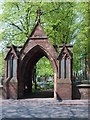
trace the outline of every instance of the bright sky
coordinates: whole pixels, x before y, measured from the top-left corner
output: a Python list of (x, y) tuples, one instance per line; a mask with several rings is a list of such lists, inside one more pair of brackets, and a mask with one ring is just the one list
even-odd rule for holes
[[(4, 1), (5, 0), (0, 0), (0, 14), (2, 14), (3, 10), (2, 12), (1, 6)], [(0, 21), (0, 26), (1, 26), (1, 22)], [(0, 28), (0, 33), (1, 31), (1, 27)]]
[(0, 0), (0, 15), (2, 12), (1, 6), (4, 1), (5, 0)]

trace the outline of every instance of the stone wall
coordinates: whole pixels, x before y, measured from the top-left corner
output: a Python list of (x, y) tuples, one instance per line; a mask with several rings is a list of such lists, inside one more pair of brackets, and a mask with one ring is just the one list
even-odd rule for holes
[(73, 97), (72, 95), (73, 99), (90, 99), (90, 84), (83, 84), (77, 85), (73, 84), (73, 95), (72, 93)]

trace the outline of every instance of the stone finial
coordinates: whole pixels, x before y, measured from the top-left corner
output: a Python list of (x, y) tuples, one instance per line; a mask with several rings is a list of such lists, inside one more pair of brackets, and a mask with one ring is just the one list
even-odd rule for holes
[(38, 19), (38, 23), (40, 23), (40, 17), (42, 14), (40, 7), (39, 7), (37, 11)]

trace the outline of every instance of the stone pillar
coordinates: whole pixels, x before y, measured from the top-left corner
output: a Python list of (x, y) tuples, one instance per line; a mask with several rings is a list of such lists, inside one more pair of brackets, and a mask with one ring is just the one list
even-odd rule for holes
[(61, 50), (57, 60), (58, 62), (57, 61), (58, 65), (58, 72), (57, 87), (57, 98), (63, 100), (71, 100), (72, 98), (72, 54), (73, 54), (70, 48), (72, 48), (72, 46), (66, 45), (65, 44), (62, 46), (60, 46)]
[(71, 100), (72, 98), (72, 83), (69, 82), (69, 81), (66, 83), (67, 82), (62, 80), (61, 82), (60, 79), (58, 79), (57, 84), (57, 99), (64, 100)]
[(13, 99), (17, 99), (18, 97), (18, 83), (16, 79), (17, 78), (11, 78), (13, 79), (7, 78), (9, 79), (4, 80), (3, 85), (3, 97), (6, 99), (11, 99), (9, 98)]
[(11, 48), (11, 52), (8, 54), (7, 55), (5, 59), (5, 75), (3, 83), (3, 97), (6, 99), (11, 99), (9, 98), (13, 99), (17, 99), (18, 97), (18, 87), (17, 72), (18, 62), (18, 58), (16, 57), (14, 52), (13, 51), (13, 47), (9, 47)]

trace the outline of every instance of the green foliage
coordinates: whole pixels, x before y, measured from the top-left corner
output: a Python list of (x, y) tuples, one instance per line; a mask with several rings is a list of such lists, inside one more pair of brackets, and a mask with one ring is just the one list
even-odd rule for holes
[[(41, 19), (41, 23), (52, 44), (59, 46), (60, 44), (65, 43), (74, 43), (74, 56), (73, 69), (78, 72), (81, 68), (80, 59), (84, 60), (86, 58), (87, 60), (88, 48), (87, 46), (88, 42), (88, 34), (89, 26), (88, 24), (89, 20), (88, 15), (89, 17), (89, 2), (83, 2), (79, 3), (73, 2), (48, 2), (27, 2), (24, 1), (20, 2), (4, 2), (3, 7), (2, 5), (3, 13), (0, 17), (2, 19), (2, 23), (3, 31), (0, 35), (2, 37), (0, 43), (3, 43), (2, 48), (5, 51), (6, 46), (9, 45), (13, 44), (18, 46), (20, 45), (24, 45), (24, 44), (31, 32), (37, 21), (37, 16), (36, 12), (38, 9), (38, 7), (40, 7), (43, 13), (42, 12)], [(45, 58), (43, 58), (40, 65), (40, 60), (37, 64), (37, 74), (44, 76), (45, 75), (53, 75), (53, 71), (50, 65), (48, 60), (46, 64)], [(4, 66), (4, 62), (2, 63), (3, 65), (1, 66)], [(82, 70), (83, 68), (83, 63), (82, 65)], [(42, 67), (45, 65), (47, 67)], [(4, 74), (4, 70), (3, 68), (3, 72)], [(1, 56), (0, 58), (1, 60)]]
[(74, 11), (75, 3), (57, 3), (51, 2), (53, 3), (41, 2), (42, 3), (36, 2), (37, 3), (29, 2), (30, 3), (26, 2), (4, 2), (2, 9), (3, 9), (2, 20), (3, 25), (2, 40), (7, 44), (12, 44), (12, 43), (16, 45), (23, 45), (28, 37), (32, 29), (36, 23), (37, 19), (37, 15), (36, 12), (39, 6), (40, 8), (41, 6), (42, 13), (43, 11), (41, 18), (41, 23), (44, 28), (45, 31), (53, 44), (57, 44), (57, 45), (61, 43), (70, 43), (71, 40), (72, 42), (73, 36), (74, 38), (73, 34), (75, 30), (73, 29), (73, 25), (76, 14)]
[(86, 72), (87, 72), (88, 63), (87, 65), (88, 57), (88, 39), (89, 35), (88, 37), (89, 29), (90, 29), (89, 26), (89, 3), (87, 2), (83, 3), (79, 3), (77, 7), (78, 17), (79, 19), (76, 20), (78, 27), (76, 34), (76, 39), (74, 45), (74, 60), (73, 58), (74, 62), (74, 71), (78, 72), (78, 71), (82, 70)]
[(45, 82), (41, 85), (42, 84), (38, 84), (41, 82), (38, 83), (37, 81), (37, 89), (35, 91), (35, 85), (36, 84), (32, 83), (32, 92), (35, 92), (37, 90), (54, 90), (54, 80), (50, 81), (46, 82), (48, 81)]
[(49, 60), (45, 57), (44, 57), (38, 61), (36, 65), (36, 75), (39, 76), (53, 76), (53, 69), (51, 64)]
[(4, 77), (4, 54), (2, 53), (0, 53), (0, 78), (1, 76)]

